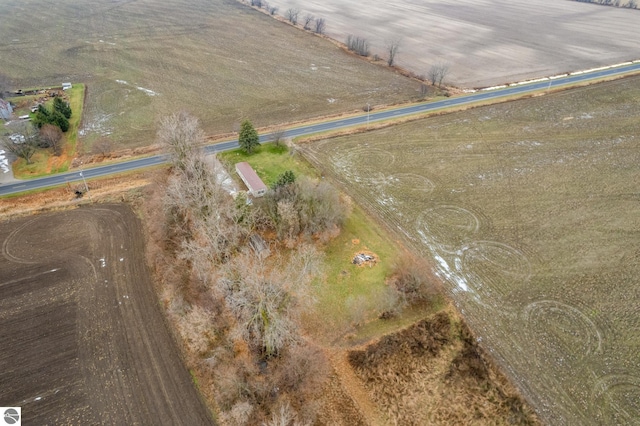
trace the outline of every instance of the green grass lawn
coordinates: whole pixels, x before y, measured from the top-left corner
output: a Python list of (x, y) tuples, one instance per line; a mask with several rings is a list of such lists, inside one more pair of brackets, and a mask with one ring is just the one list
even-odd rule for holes
[[(61, 156), (53, 156), (51, 149), (40, 149), (35, 153), (31, 159), (31, 164), (27, 164), (24, 159), (19, 159), (13, 163), (13, 169), (14, 175), (18, 178), (34, 178), (52, 174), (66, 172), (76, 153), (78, 140), (78, 130), (82, 118), (85, 89), (85, 85), (81, 83), (72, 85), (74, 86), (66, 92), (69, 97), (69, 101), (72, 111), (72, 115), (69, 120), (69, 129), (63, 136), (61, 143), (63, 147)], [(49, 109), (52, 103), (51, 99), (46, 105)]]
[[(324, 343), (333, 342), (344, 334), (355, 332), (354, 336), (356, 340), (367, 339), (398, 328), (425, 316), (425, 308), (410, 310), (398, 318), (391, 320), (381, 320), (377, 319), (388, 298), (386, 280), (392, 272), (393, 266), (401, 253), (400, 246), (358, 206), (353, 206), (340, 234), (324, 247), (325, 259), (325, 276), (317, 288), (317, 302), (315, 311), (304, 320), (308, 326)], [(236, 163), (246, 161), (252, 166), (267, 185), (272, 184), (280, 174), (290, 169), (298, 176), (319, 177), (319, 173), (301, 157), (292, 153), (286, 146), (269, 143), (261, 145), (252, 155), (239, 150), (217, 154), (230, 171)], [(362, 251), (373, 252), (379, 260), (374, 266), (357, 266), (352, 263), (353, 256)], [(442, 304), (434, 304), (435, 309)], [(353, 327), (357, 322), (360, 327)]]
[(307, 176), (313, 178), (319, 177), (317, 171), (313, 168), (305, 161), (284, 145), (276, 145), (273, 143), (266, 143), (259, 146), (252, 154), (248, 154), (240, 149), (217, 154), (222, 162), (226, 164), (232, 175), (237, 178), (234, 167), (236, 163), (243, 162), (248, 162), (267, 186), (271, 186), (283, 172), (290, 170), (297, 176)]

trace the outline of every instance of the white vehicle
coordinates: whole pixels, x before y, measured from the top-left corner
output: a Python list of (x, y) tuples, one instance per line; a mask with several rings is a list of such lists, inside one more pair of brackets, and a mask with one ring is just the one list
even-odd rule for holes
[(16, 133), (9, 135), (9, 139), (15, 144), (21, 144), (25, 142), (25, 136), (17, 133)]

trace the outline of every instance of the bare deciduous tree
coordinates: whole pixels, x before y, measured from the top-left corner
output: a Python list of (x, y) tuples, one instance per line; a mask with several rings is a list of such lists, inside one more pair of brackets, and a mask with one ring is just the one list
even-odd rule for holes
[(198, 119), (183, 111), (164, 117), (161, 121), (161, 125), (157, 135), (158, 139), (165, 149), (173, 166), (178, 168), (184, 170), (187, 159), (197, 155), (205, 141), (205, 136), (199, 126)]
[(285, 13), (285, 17), (291, 24), (295, 25), (297, 24), (300, 11), (298, 9), (294, 8), (289, 8)]
[(93, 154), (105, 156), (109, 154), (113, 149), (113, 145), (110, 139), (106, 137), (101, 137), (93, 143), (91, 147), (91, 151)]
[(317, 18), (315, 22), (315, 27), (314, 32), (318, 34), (324, 34), (324, 33), (326, 29), (326, 22), (324, 18)]
[(31, 159), (37, 150), (40, 143), (38, 134), (35, 128), (30, 123), (26, 123), (19, 128), (12, 136), (14, 137), (13, 141), (9, 136), (2, 139), (2, 145), (5, 150), (20, 158), (22, 158), (29, 164), (31, 164)]
[(299, 340), (299, 316), (312, 300), (309, 291), (309, 285), (315, 276), (308, 272), (316, 267), (309, 264), (303, 268), (296, 262), (292, 261), (284, 265), (282, 260), (279, 261), (280, 265), (267, 265), (264, 259), (254, 255), (250, 250), (235, 257), (225, 268), (224, 276), (220, 281), (227, 305), (237, 320), (240, 327), (238, 331), (246, 341), (262, 351), (266, 357), (277, 355), (281, 350)]
[(425, 97), (428, 93), (428, 87), (426, 84), (422, 83), (420, 86), (420, 93), (421, 97)]
[(269, 421), (264, 426), (283, 426), (298, 425), (297, 419), (297, 415), (288, 402), (280, 405), (279, 410), (274, 410)]
[(311, 25), (314, 20), (315, 19), (313, 15), (307, 13), (303, 19), (303, 27), (305, 30), (309, 30), (311, 29)]
[(386, 45), (387, 57), (387, 62), (388, 66), (393, 66), (395, 62), (395, 59), (400, 47), (401, 42), (401, 38), (394, 38), (387, 41), (385, 47)]
[(41, 146), (45, 148), (52, 148), (54, 155), (59, 156), (61, 153), (61, 146), (60, 142), (62, 138), (62, 132), (60, 128), (54, 125), (50, 124), (45, 124), (40, 128), (39, 133), (41, 142)]
[(276, 146), (278, 146), (283, 142), (285, 135), (285, 131), (284, 127), (280, 126), (276, 126), (272, 132), (271, 135), (271, 141), (273, 141)]
[(347, 46), (348, 50), (352, 51), (357, 54), (361, 56), (369, 56), (369, 44), (368, 40), (364, 38), (351, 35), (347, 35)]
[(436, 283), (431, 279), (429, 271), (427, 267), (415, 259), (406, 256), (400, 258), (393, 267), (393, 273), (391, 283), (403, 298), (405, 302), (409, 304), (429, 302), (438, 294), (438, 288)]
[(214, 264), (227, 261), (238, 249), (245, 236), (245, 230), (238, 225), (238, 212), (232, 198), (221, 185), (221, 175), (205, 161), (201, 154), (189, 156), (184, 163), (184, 169), (178, 169), (170, 179), (165, 198), (165, 210), (174, 218), (176, 225), (188, 233), (189, 237), (181, 243), (180, 257), (191, 262), (200, 278), (204, 279)]
[(319, 234), (336, 229), (341, 225), (347, 214), (347, 208), (341, 201), (338, 192), (329, 184), (323, 181), (319, 182), (304, 178), (296, 180), (293, 184), (282, 186), (268, 192), (266, 196), (254, 203), (264, 218), (260, 223), (267, 225), (276, 232), (280, 238), (289, 239), (300, 234), (312, 235)]
[(449, 65), (446, 63), (440, 62), (431, 66), (428, 73), (428, 77), (431, 82), (431, 84), (435, 86), (437, 84), (440, 88), (444, 79), (448, 73), (449, 69)]

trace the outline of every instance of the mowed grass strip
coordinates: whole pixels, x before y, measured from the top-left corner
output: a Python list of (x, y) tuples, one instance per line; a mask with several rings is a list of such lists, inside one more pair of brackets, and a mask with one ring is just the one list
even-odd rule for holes
[(640, 77), (632, 77), (560, 93), (430, 118), (372, 132), (305, 144), (305, 156), (331, 176), (358, 202), (381, 217), (389, 228), (431, 262), (472, 328), (531, 400), (549, 424), (629, 423), (640, 415), (637, 405), (618, 391), (621, 384), (636, 399), (640, 367), (628, 363), (640, 350), (637, 291), (640, 281), (640, 205), (638, 201), (640, 150), (637, 139), (640, 132)]

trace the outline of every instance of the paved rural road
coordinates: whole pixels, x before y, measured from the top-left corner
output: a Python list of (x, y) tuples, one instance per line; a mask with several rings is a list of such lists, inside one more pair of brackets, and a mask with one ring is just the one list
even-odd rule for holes
[[(285, 130), (284, 137), (295, 137), (371, 123), (451, 107), (464, 105), (482, 101), (495, 100), (506, 97), (526, 94), (532, 92), (594, 80), (640, 71), (640, 60), (630, 64), (595, 71), (574, 73), (566, 76), (548, 79), (533, 83), (511, 86), (501, 89), (482, 91), (467, 95), (433, 102), (427, 102), (346, 118), (332, 120)], [(39, 189), (82, 180), (82, 173), (86, 179), (135, 170), (165, 163), (167, 158), (161, 155), (85, 169), (83, 172), (76, 171), (40, 178), (0, 185), (0, 196), (8, 195), (30, 190)], [(238, 147), (238, 140), (232, 140), (205, 147), (205, 152), (212, 153), (234, 149)], [(266, 142), (272, 137), (268, 134), (264, 134), (260, 136), (260, 142)]]

